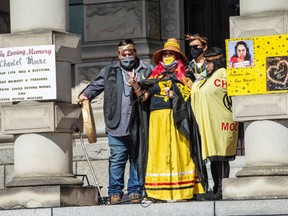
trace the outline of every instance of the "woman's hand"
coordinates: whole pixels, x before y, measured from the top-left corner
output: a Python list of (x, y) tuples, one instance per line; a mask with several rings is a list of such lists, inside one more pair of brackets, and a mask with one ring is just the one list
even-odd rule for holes
[(164, 88), (164, 93), (165, 93), (167, 97), (168, 95), (168, 98), (173, 98), (174, 92), (167, 87)]

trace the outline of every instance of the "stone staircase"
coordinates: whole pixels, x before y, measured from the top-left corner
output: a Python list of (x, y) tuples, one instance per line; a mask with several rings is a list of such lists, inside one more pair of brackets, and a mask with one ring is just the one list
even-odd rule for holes
[[(245, 156), (237, 156), (235, 160), (230, 162), (230, 176), (228, 177), (232, 178), (236, 178), (236, 173), (244, 166), (245, 160)], [(211, 175), (210, 166), (210, 162), (208, 162), (207, 165), (208, 178), (209, 182), (209, 187), (212, 188), (213, 188), (213, 180)]]
[[(11, 209), (4, 209), (0, 210), (0, 215), (3, 216), (79, 216), (100, 216), (113, 215), (122, 216), (147, 215), (151, 216), (166, 215), (176, 216), (181, 215), (185, 216), (192, 215), (202, 216), (243, 215), (288, 215), (288, 199), (266, 199), (262, 200), (231, 200), (209, 201), (198, 201), (182, 202), (133, 204), (110, 205), (84, 206), (73, 207), (73, 206), (66, 207), (34, 208), (24, 209), (24, 207), (20, 205), (11, 206)], [(107, 150), (105, 145), (96, 145), (97, 151), (93, 150), (94, 147), (90, 145), (89, 147), (92, 152), (98, 152), (98, 156), (94, 158), (93, 154), (90, 154), (92, 159), (98, 159), (99, 161), (93, 161), (100, 184), (103, 186), (104, 196), (106, 195), (106, 184), (107, 174), (102, 170), (107, 170), (106, 152), (100, 161), (99, 159), (99, 149), (104, 149), (104, 153)], [(235, 161), (230, 162), (231, 169), (230, 178), (235, 178), (235, 173), (243, 167), (245, 159), (245, 156), (238, 156)], [(90, 176), (87, 164), (84, 159), (79, 159), (80, 164), (76, 165), (76, 169), (83, 168), (83, 173), (87, 174), (88, 178)], [(210, 188), (214, 185), (210, 174), (210, 163), (207, 164), (210, 184)]]
[(288, 199), (276, 199), (272, 200), (237, 200), (207, 201), (179, 202), (180, 203), (166, 203), (146, 205), (135, 204), (102, 206), (74, 207), (41, 208), (35, 209), (0, 210), (0, 216), (99, 216), (165, 216), (188, 216), (192, 215), (203, 216), (241, 216), (262, 215), (260, 216), (269, 215), (288, 215)]

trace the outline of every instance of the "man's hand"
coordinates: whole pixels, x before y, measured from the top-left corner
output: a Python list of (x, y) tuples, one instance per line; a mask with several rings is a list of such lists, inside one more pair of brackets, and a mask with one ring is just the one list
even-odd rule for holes
[(78, 104), (81, 105), (83, 104), (81, 103), (85, 100), (88, 100), (88, 97), (83, 93), (79, 95), (77, 101)]

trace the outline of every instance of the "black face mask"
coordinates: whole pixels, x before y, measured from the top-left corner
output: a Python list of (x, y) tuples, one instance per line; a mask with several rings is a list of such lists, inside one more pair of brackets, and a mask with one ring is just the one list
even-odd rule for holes
[(197, 48), (191, 47), (190, 52), (191, 55), (194, 60), (196, 60), (203, 52), (203, 48)]
[(136, 58), (127, 57), (120, 60), (120, 65), (126, 70), (130, 70), (134, 68), (134, 69), (139, 66), (139, 60), (140, 59)]

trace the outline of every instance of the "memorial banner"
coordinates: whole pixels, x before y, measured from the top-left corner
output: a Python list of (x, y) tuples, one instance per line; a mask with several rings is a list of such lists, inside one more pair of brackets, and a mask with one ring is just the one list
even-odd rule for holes
[(55, 45), (44, 45), (42, 46), (12, 47), (8, 48), (0, 48), (0, 102), (22, 101), (27, 100), (47, 100), (56, 99), (56, 82)]
[(288, 35), (274, 35), (272, 36), (264, 36), (244, 38), (227, 39), (226, 42), (227, 70), (227, 90), (229, 96), (259, 94), (264, 94), (284, 92), (288, 92)]

